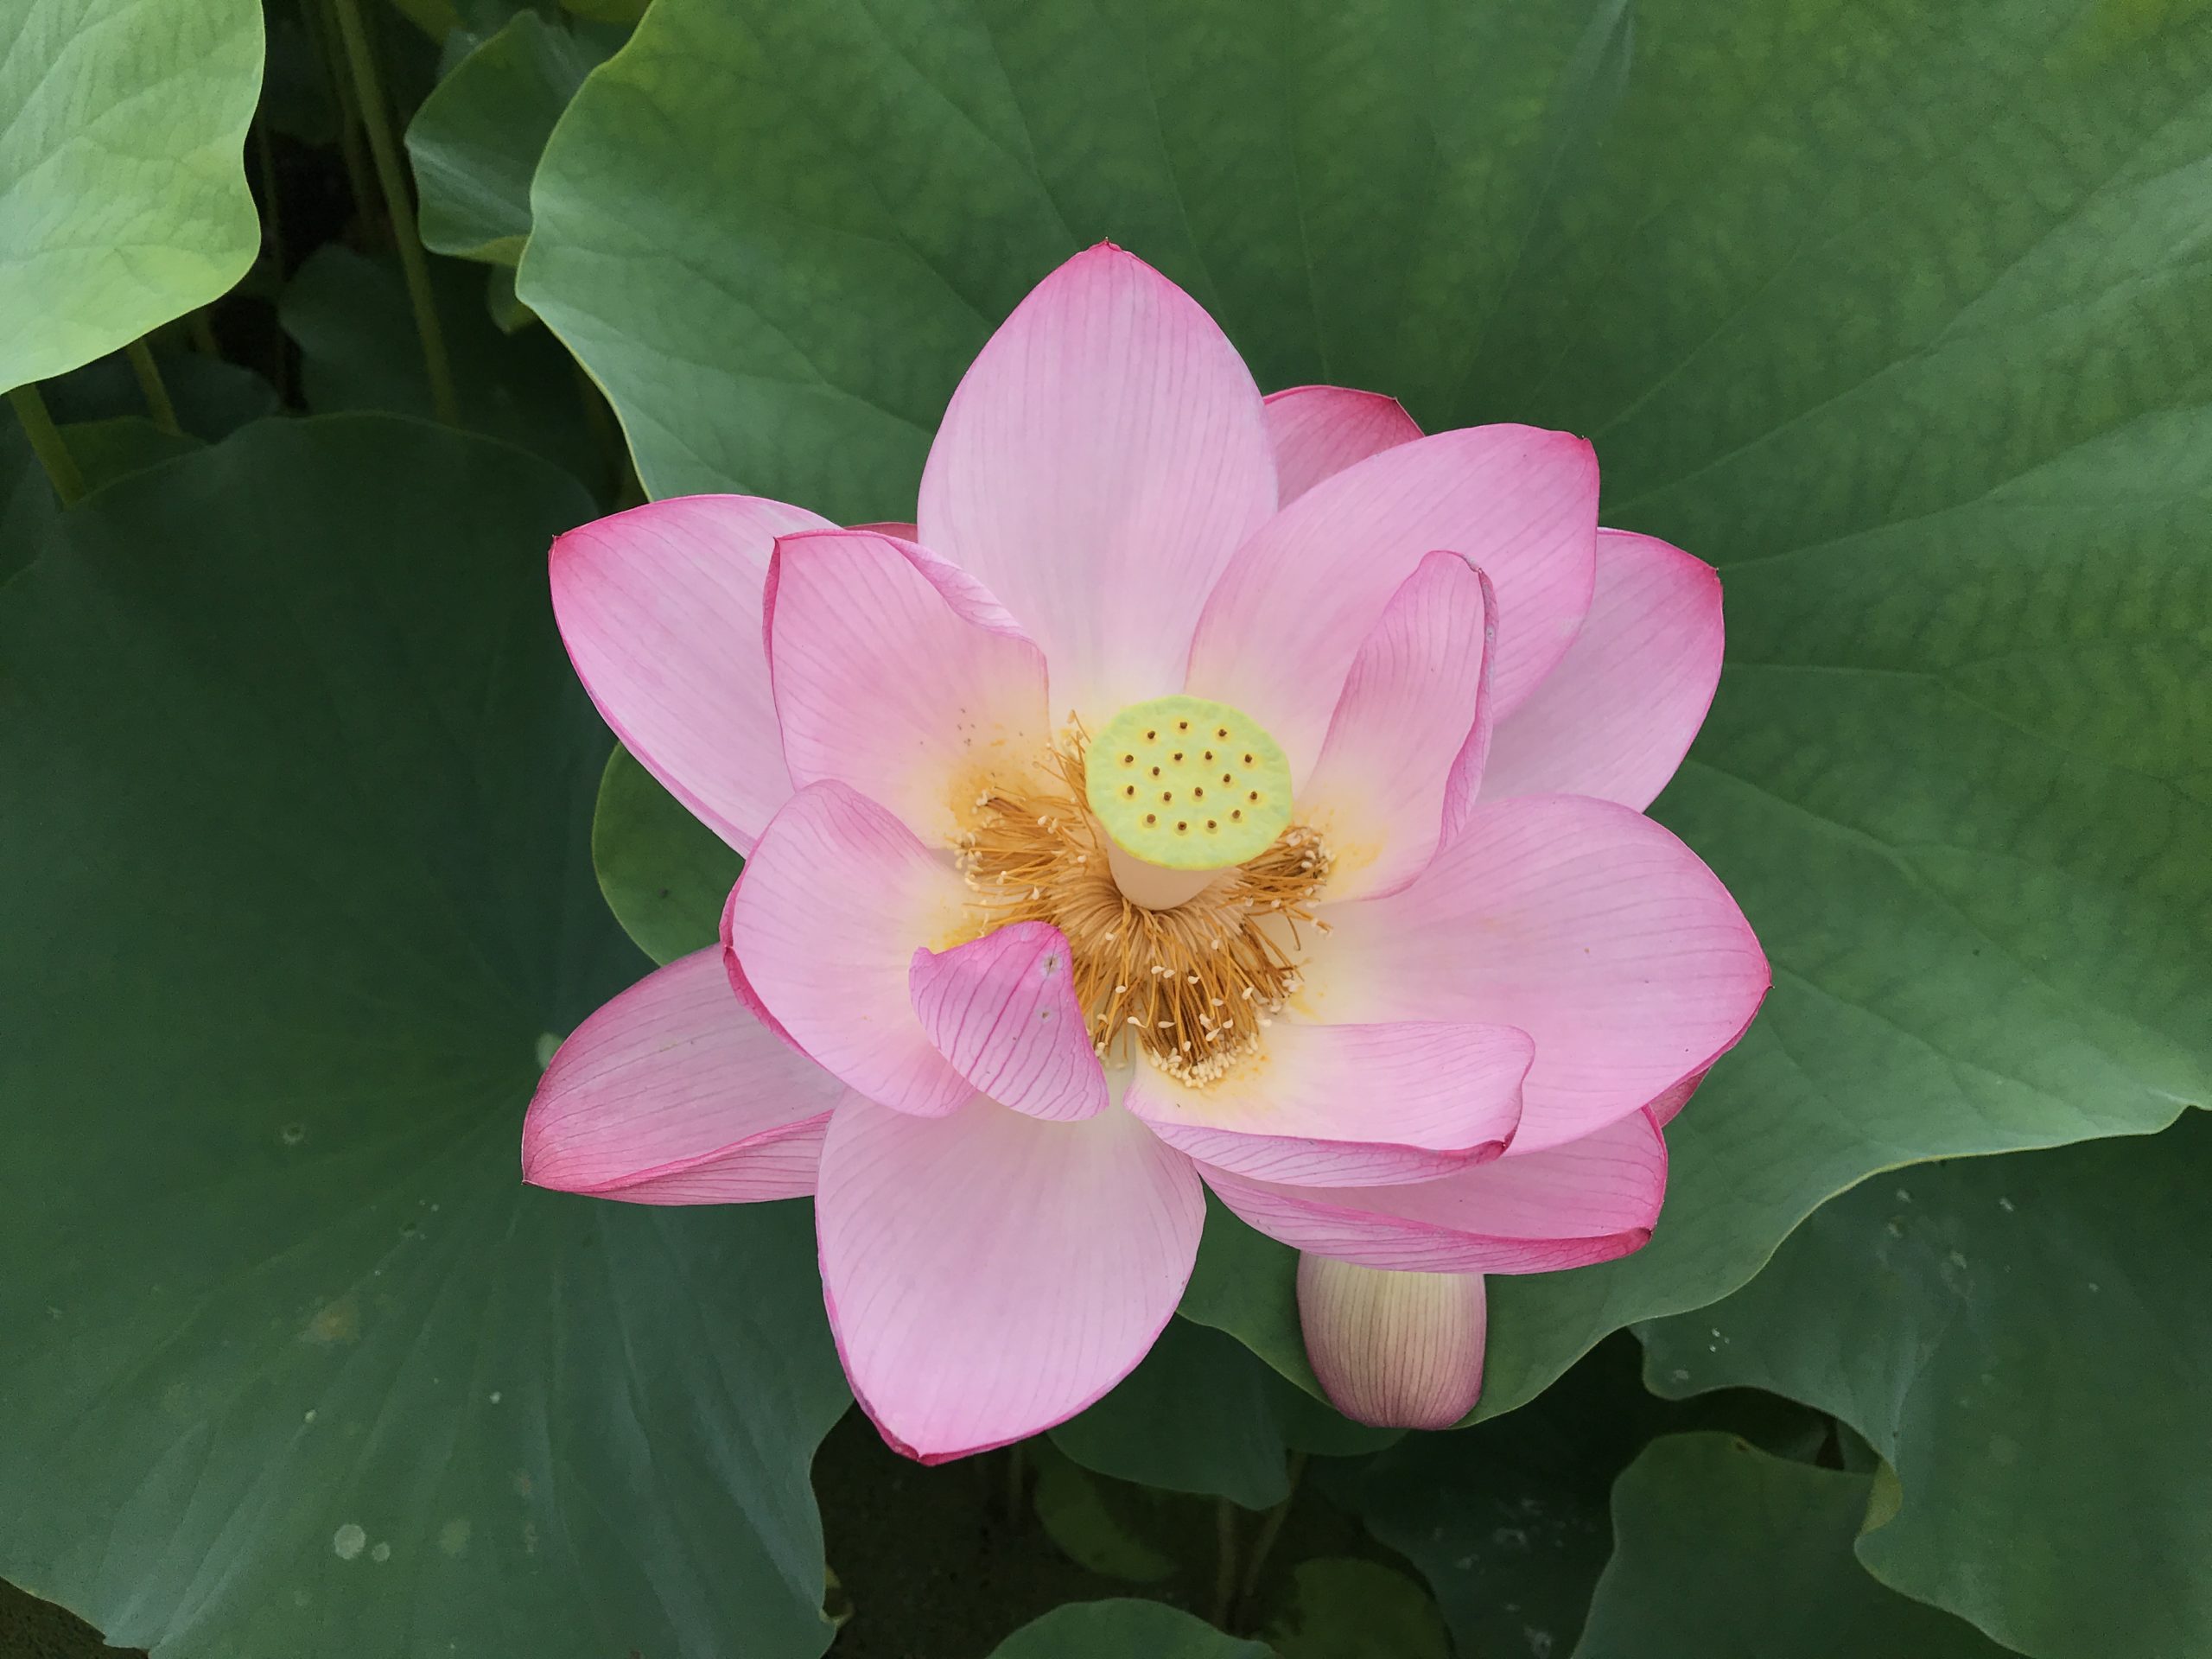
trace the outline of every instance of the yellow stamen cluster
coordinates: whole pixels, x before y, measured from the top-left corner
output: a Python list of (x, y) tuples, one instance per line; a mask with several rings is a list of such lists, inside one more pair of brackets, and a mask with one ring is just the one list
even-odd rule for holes
[(1167, 1072), (1196, 1085), (1213, 1080), (1258, 1047), (1262, 1032), (1299, 987), (1301, 925), (1327, 931), (1308, 908), (1328, 874), (1329, 855), (1315, 832), (1294, 823), (1255, 857), (1227, 870), (1196, 896), (1170, 909), (1149, 910), (1126, 899), (1111, 874), (1103, 834), (1085, 808), (1084, 740), (1079, 729), (1049, 753), (1044, 778), (1014, 787), (987, 789), (973, 801), (969, 828), (958, 842), (958, 860), (983, 918), (977, 935), (1020, 921), (1042, 920), (1059, 928), (1071, 945), (1076, 991), (1102, 1059), (1133, 1043)]

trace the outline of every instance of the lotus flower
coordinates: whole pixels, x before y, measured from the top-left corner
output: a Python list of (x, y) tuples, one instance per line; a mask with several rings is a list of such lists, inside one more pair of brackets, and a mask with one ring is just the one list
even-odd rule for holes
[(1682, 758), (1711, 699), (1722, 653), (1719, 588), (1710, 568), (1657, 540), (1597, 528), (1597, 464), (1580, 438), (1512, 424), (1422, 435), (1391, 399), (1313, 386), (1266, 397), (1205, 311), (1137, 258), (1102, 245), (1050, 274), (987, 342), (952, 397), (922, 475), (917, 525), (841, 530), (799, 507), (735, 495), (665, 499), (575, 530), (550, 555), (556, 615), (576, 671), (637, 760), (747, 860), (714, 949), (664, 967), (587, 1020), (546, 1070), (524, 1129), (524, 1175), (542, 1186), (645, 1203), (727, 1203), (813, 1194), (826, 1307), (855, 1395), (894, 1447), (931, 1462), (1029, 1436), (1095, 1402), (1140, 1361), (1176, 1308), (1198, 1251), (1208, 1189), (1245, 1222), (1307, 1253), (1372, 1268), (1462, 1274), (1567, 1268), (1637, 1249), (1661, 1207), (1667, 1113), (1748, 1024), (1769, 982), (1766, 962), (1735, 903), (1696, 855), (1641, 813)]

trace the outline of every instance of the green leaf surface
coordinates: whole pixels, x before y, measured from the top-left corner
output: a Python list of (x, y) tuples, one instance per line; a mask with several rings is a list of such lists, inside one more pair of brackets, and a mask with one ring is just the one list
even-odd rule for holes
[(1869, 1478), (1774, 1458), (1730, 1435), (1707, 1433), (1667, 1437), (1654, 1443), (1620, 1478), (1612, 1497), (1617, 1548), (1600, 1581), (1575, 1659), (2004, 1659), (2004, 1651), (1963, 1622), (1882, 1588), (1851, 1556), (1852, 1542), (1867, 1508)]
[[(325, 244), (305, 261), (285, 288), (278, 307), (282, 326), (300, 348), (303, 401), (315, 413), (380, 411), (429, 416), (432, 405), (423, 357), (396, 259), (371, 259), (338, 244)], [(599, 449), (589, 424), (582, 378), (559, 343), (537, 330), (511, 334), (499, 327), (487, 310), (481, 271), (467, 264), (431, 261), (430, 279), (461, 401), (464, 425), (532, 450), (585, 482), (611, 485), (611, 457)]]
[(1657, 1434), (1722, 1426), (1784, 1456), (1811, 1457), (1827, 1438), (1828, 1418), (1770, 1395), (1735, 1390), (1681, 1404), (1656, 1398), (1639, 1381), (1637, 1344), (1624, 1333), (1604, 1342), (1532, 1405), (1505, 1418), (1446, 1434), (1415, 1434), (1377, 1458), (1316, 1465), (1308, 1478), (1422, 1572), (1453, 1634), (1459, 1653), (1485, 1659), (1557, 1659), (1573, 1648), (1612, 1542), (1607, 1502), (1615, 1479)]
[(1125, 1487), (1115, 1491), (1047, 1441), (1033, 1443), (1038, 1471), (1032, 1500), (1039, 1522), (1068, 1558), (1093, 1573), (1133, 1583), (1151, 1584), (1173, 1577), (1178, 1569), (1177, 1559), (1151, 1541), (1146, 1521), (1157, 1521), (1157, 1516), (1128, 1514), (1116, 1498), (1135, 1497), (1126, 1508), (1157, 1509), (1154, 1494)]
[(1162, 1604), (1131, 1599), (1116, 1599), (1064, 1605), (1022, 1627), (995, 1649), (990, 1659), (1130, 1659), (1141, 1654), (1146, 1659), (1271, 1659), (1269, 1649), (1260, 1643), (1232, 1638), (1189, 1614)]
[(1374, 1561), (1351, 1558), (1320, 1558), (1300, 1563), (1294, 1571), (1291, 1605), (1268, 1627), (1269, 1646), (1283, 1659), (1451, 1659), (1451, 1640), (1434, 1603), (1405, 1575)]
[(518, 261), (531, 229), (531, 178), (556, 122), (590, 70), (607, 54), (601, 42), (524, 10), (467, 54), (431, 92), (406, 128), (405, 141), (416, 178), (422, 240), (434, 251), (510, 265)]
[(84, 1615), (113, 1642), (188, 1659), (297, 1654), (814, 1656), (828, 1641), (809, 1459), (847, 1400), (822, 1315), (804, 1205), (658, 1211), (556, 1196), (519, 1185), (517, 1132), (546, 1046), (645, 966), (609, 921), (591, 880), (584, 835), (607, 742), (558, 649), (541, 572), (546, 540), (591, 509), (573, 482), (517, 450), (410, 422), (356, 417), (264, 423), (88, 497), (0, 594), (0, 764), (17, 806), (0, 816), (0, 1128), (10, 1153), (0, 1185), (0, 1574)]
[(221, 295), (245, 273), (261, 245), (258, 220), (243, 169), (243, 140), (260, 90), (264, 43), (261, 0), (16, 0), (0, 10), (0, 388), (61, 375)]
[[(1214, 309), (1268, 387), (1325, 379), (1393, 391), (1429, 426), (1527, 419), (1590, 435), (1605, 467), (1607, 521), (1666, 535), (1723, 569), (1730, 662), (1707, 733), (1658, 810), (1728, 880), (1769, 947), (1777, 982), (1761, 1020), (1674, 1129), (1674, 1197), (1649, 1249), (1607, 1268), (1494, 1284), (1485, 1413), (1525, 1402), (1606, 1331), (1725, 1294), (1819, 1203), (1873, 1171), (1924, 1159), (2154, 1130), (2212, 1091), (2212, 950), (2201, 920), (2212, 899), (2212, 574), (2201, 535), (2212, 479), (2212, 263), (2202, 256), (2212, 143), (2212, 19), (2201, 6), (2068, 8), (2034, 0), (1782, 0), (1777, 4), (1565, 4), (1033, 3), (1030, 0), (662, 0), (563, 118), (533, 183), (533, 232), (517, 288), (609, 389), (652, 492), (741, 488), (802, 502), (843, 522), (904, 514), (943, 401), (986, 334), (1037, 278), (1080, 245), (1109, 236), (1154, 262)], [(1286, 1300), (1217, 1318), (1297, 1376)]]
[(2212, 1117), (2194, 1112), (2158, 1136), (1924, 1167), (1873, 1179), (1817, 1211), (1749, 1286), (1698, 1315), (1644, 1326), (1649, 1381), (1672, 1395), (1740, 1382), (1774, 1390), (1833, 1412), (1862, 1433), (1896, 1470), (1898, 1507), (1857, 1542), (1860, 1560), (1889, 1586), (1965, 1616), (2011, 1647), (2044, 1659), (2212, 1652), (2212, 1590), (2202, 1568), (2212, 1550), (2212, 1451), (2202, 1426), (2212, 1389), (2212, 1292), (2202, 1267), (2212, 1249)]
[(590, 840), (598, 882), (609, 907), (639, 947), (662, 965), (719, 942), (721, 914), (742, 867), (742, 857), (696, 818), (619, 744), (608, 758), (596, 799)]

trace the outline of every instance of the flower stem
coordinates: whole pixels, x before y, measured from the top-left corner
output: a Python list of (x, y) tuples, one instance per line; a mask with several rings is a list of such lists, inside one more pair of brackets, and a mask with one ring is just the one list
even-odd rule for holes
[(400, 258), (428, 373), (434, 413), (443, 424), (459, 425), (459, 412), (442, 331), (430, 288), (427, 264), (358, 0), (333, 0), (355, 91), (397, 251)]
[(130, 341), (124, 350), (156, 426), (165, 434), (175, 436), (183, 435), (175, 409), (151, 352), (143, 338)]
[(11, 389), (7, 394), (35, 453), (65, 509), (81, 499), (86, 492), (82, 474), (33, 382)]
[(1225, 1627), (1234, 1608), (1238, 1580), (1237, 1567), (1236, 1507), (1227, 1497), (1217, 1498), (1216, 1516), (1217, 1557), (1211, 1622), (1217, 1627)]

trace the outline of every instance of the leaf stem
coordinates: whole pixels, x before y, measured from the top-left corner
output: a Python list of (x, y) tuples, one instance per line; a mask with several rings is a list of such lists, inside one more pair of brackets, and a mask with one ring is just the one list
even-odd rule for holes
[(331, 21), (327, 10), (333, 0), (303, 0), (301, 11), (337, 112), (340, 143), (355, 211), (366, 219), (370, 214), (374, 197), (360, 145), (357, 110), (340, 46), (330, 38)]
[(1294, 1451), (1288, 1462), (1287, 1489), (1285, 1497), (1268, 1512), (1247, 1562), (1238, 1597), (1240, 1614), (1248, 1615), (1257, 1594), (1267, 1560), (1284, 1526), (1297, 1494), (1306, 1461), (1306, 1452)]
[(1217, 1627), (1225, 1628), (1234, 1608), (1238, 1580), (1237, 1563), (1236, 1508), (1229, 1498), (1217, 1497), (1216, 1508), (1217, 1557), (1211, 1622)]
[(31, 446), (63, 506), (67, 508), (83, 498), (85, 488), (82, 474), (33, 382), (10, 390), (8, 396)]
[(143, 338), (130, 341), (124, 351), (156, 426), (167, 435), (183, 435), (176, 410), (155, 359)]
[(442, 331), (430, 288), (427, 265), (358, 0), (333, 0), (363, 121), (406, 283), (428, 372), (434, 414), (443, 424), (459, 425), (459, 412)]

